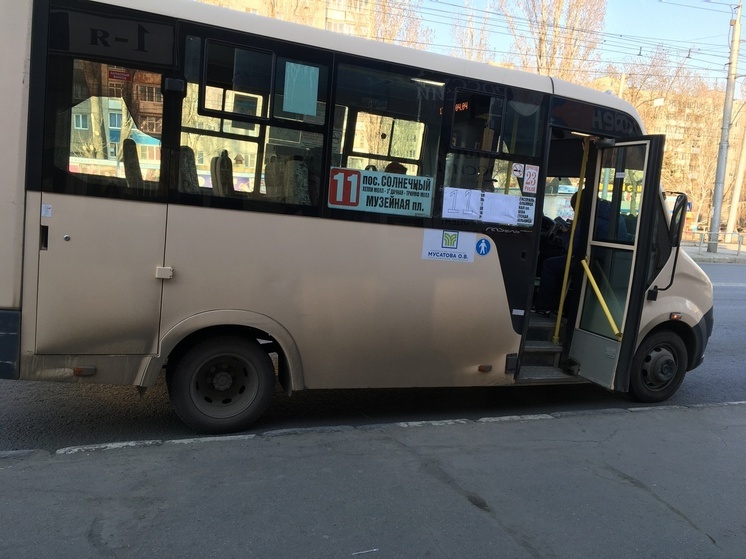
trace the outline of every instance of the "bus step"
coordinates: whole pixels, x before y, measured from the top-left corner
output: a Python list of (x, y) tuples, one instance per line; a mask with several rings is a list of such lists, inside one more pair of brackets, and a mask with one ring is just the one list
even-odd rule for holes
[(526, 366), (547, 366), (555, 368), (559, 367), (562, 350), (562, 346), (546, 341), (537, 341), (529, 340), (526, 343), (522, 360), (522, 369)]
[(573, 375), (557, 367), (550, 366), (522, 365), (519, 373), (515, 380), (517, 385), (524, 384), (548, 384), (571, 383), (585, 383), (589, 381), (581, 377)]
[[(529, 321), (527, 336), (528, 340), (550, 340), (553, 335), (556, 322), (556, 315), (546, 316), (531, 314)], [(564, 336), (566, 320), (563, 318), (561, 322), (559, 335), (562, 340)]]

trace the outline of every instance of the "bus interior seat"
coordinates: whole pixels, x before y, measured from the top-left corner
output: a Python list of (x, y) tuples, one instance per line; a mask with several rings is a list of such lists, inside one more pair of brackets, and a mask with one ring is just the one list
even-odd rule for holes
[(284, 171), (285, 181), (284, 190), (285, 194), (284, 199), (288, 203), (303, 205), (311, 205), (309, 190), (309, 179), (308, 166), (304, 160), (299, 156), (287, 161), (285, 165), (285, 173)]
[(181, 146), (180, 148), (178, 192), (193, 194), (199, 194), (200, 192), (194, 152), (192, 148), (188, 146)]
[(212, 158), (211, 163), (211, 175), (213, 192), (219, 196), (223, 197), (232, 196), (234, 192), (232, 163), (228, 154), (227, 150), (223, 150), (220, 155)]
[(128, 188), (141, 191), (143, 186), (143, 181), (136, 144), (130, 137), (123, 141), (122, 150), (122, 155), (124, 166), (125, 177)]
[(284, 185), (284, 168), (278, 160), (276, 155), (271, 155), (265, 167), (265, 176), (266, 192), (269, 199), (278, 200), (282, 197), (282, 192)]

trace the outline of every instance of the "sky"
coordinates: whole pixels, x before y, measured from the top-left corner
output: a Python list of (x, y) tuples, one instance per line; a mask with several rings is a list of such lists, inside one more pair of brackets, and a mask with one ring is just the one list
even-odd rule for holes
[[(607, 9), (604, 29), (599, 30), (602, 40), (599, 46), (599, 53), (604, 60), (619, 66), (636, 56), (650, 54), (657, 44), (663, 43), (668, 47), (672, 62), (676, 64), (684, 60), (689, 68), (697, 71), (704, 79), (725, 80), (730, 49), (731, 33), (732, 4), (702, 0), (607, 0)], [(437, 30), (435, 43), (445, 49), (447, 44), (452, 42), (450, 36), (441, 33), (454, 18), (465, 0), (424, 0), (422, 12), (425, 24)], [(508, 51), (511, 40), (507, 28), (497, 23), (491, 26), (496, 38), (492, 43), (495, 47), (495, 57), (500, 60), (501, 50)], [(489, 0), (470, 0), (469, 4), (483, 13)], [(746, 47), (739, 60), (740, 73), (746, 74)], [(746, 81), (746, 76), (738, 81)], [(746, 37), (746, 30), (741, 36)]]
[[(706, 78), (726, 77), (731, 39), (732, 4), (699, 0), (608, 0), (607, 6), (604, 50), (609, 57), (629, 55), (630, 51), (652, 49), (658, 43), (662, 42), (670, 48), (672, 57), (678, 61), (688, 56), (688, 66), (700, 72)], [(746, 69), (746, 51), (740, 56), (739, 67)]]

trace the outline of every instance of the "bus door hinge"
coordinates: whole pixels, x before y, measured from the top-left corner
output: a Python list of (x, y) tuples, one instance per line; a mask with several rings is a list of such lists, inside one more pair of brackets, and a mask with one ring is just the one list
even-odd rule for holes
[(174, 275), (174, 267), (157, 267), (155, 275), (157, 279), (172, 279)]

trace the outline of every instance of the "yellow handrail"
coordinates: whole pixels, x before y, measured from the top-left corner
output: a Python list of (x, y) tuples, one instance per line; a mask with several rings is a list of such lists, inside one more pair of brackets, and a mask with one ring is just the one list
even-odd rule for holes
[(616, 337), (621, 341), (622, 334), (616, 324), (614, 319), (596, 282), (585, 258), (581, 260), (581, 264), (592, 287), (611, 327)]

